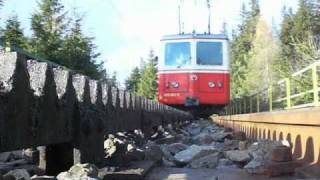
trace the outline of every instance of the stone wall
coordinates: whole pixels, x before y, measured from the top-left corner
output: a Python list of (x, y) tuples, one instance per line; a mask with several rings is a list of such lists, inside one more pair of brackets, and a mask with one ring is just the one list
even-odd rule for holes
[[(103, 155), (103, 143), (105, 135), (121, 131), (131, 131), (137, 129), (141, 129), (147, 134), (152, 127), (161, 125), (178, 123), (183, 120), (190, 120), (193, 116), (184, 112), (146, 99), (142, 97), (135, 96), (125, 91), (110, 87), (106, 82), (92, 80), (85, 76), (73, 72), (63, 67), (47, 62), (40, 62), (28, 59), (28, 57), (19, 53), (13, 52), (9, 53), (0, 54), (0, 152), (32, 147), (44, 146), (44, 159), (54, 161), (55, 156), (72, 154), (74, 156), (69, 161), (80, 162), (91, 162), (95, 163), (102, 159)], [(50, 152), (54, 152), (54, 156), (50, 156)]]

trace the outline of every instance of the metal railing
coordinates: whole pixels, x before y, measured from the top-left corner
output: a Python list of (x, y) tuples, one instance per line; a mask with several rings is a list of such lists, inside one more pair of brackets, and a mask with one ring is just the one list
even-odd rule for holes
[(268, 88), (264, 89), (264, 90), (252, 95), (239, 98), (233, 99), (230, 103), (226, 108), (225, 114), (230, 115), (237, 114), (241, 114), (261, 112), (270, 112), (278, 110), (299, 108), (310, 107), (317, 107), (320, 105), (319, 100), (319, 72), (320, 60), (306, 67), (286, 78), (279, 81), (277, 83), (268, 85)]

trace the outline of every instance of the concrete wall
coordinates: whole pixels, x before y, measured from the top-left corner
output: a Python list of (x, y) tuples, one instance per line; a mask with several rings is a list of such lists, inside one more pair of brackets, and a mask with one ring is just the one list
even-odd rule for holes
[(274, 112), (258, 113), (235, 115), (227, 116), (213, 117), (214, 122), (224, 126), (232, 128), (239, 131), (244, 131), (248, 137), (255, 139), (284, 140), (288, 140), (291, 144), (294, 157), (304, 162), (311, 164), (320, 164), (320, 108), (303, 108), (305, 109), (300, 109)]
[[(74, 73), (62, 67), (44, 62), (38, 62), (34, 60), (29, 60), (26, 56), (14, 52), (10, 53), (0, 54), (0, 152), (32, 147), (45, 146), (54, 150), (66, 154), (66, 149), (72, 149), (73, 159), (74, 162), (97, 162), (103, 158), (103, 142), (105, 134), (121, 131), (130, 131), (136, 129), (141, 129), (147, 133), (152, 126), (164, 125), (170, 123), (176, 123), (183, 120), (189, 120), (192, 118), (190, 114), (153, 102), (142, 97), (138, 97), (116, 88), (112, 88), (106, 83), (92, 80), (85, 76)], [(46, 153), (51, 152), (47, 149)]]

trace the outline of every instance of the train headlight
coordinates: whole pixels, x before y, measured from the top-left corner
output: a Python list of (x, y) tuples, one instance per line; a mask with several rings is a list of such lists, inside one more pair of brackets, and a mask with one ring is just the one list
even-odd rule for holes
[(217, 85), (220, 89), (221, 88), (223, 87), (223, 83), (222, 82), (218, 82)]
[(208, 85), (210, 88), (213, 88), (217, 85), (213, 82), (209, 82)]
[(173, 88), (178, 88), (179, 87), (179, 83), (177, 82), (172, 82), (171, 84)]

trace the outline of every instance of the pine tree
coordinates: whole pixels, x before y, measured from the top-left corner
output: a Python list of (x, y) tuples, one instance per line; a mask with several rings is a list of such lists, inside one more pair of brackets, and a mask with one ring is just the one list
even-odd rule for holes
[(33, 32), (32, 43), (32, 47), (31, 51), (38, 56), (51, 61), (61, 64), (62, 58), (60, 51), (62, 49), (63, 41), (63, 36), (66, 31), (66, 12), (64, 11), (64, 7), (60, 2), (60, 0), (41, 0), (38, 4), (40, 10), (32, 15), (31, 22), (31, 28)]
[(22, 30), (19, 20), (18, 22), (18, 17), (15, 15), (8, 18), (5, 24), (5, 29), (2, 30), (3, 35), (5, 43), (6, 44), (13, 47), (17, 47), (23, 49), (27, 49), (27, 39), (24, 35), (23, 32), (23, 28)]
[(112, 76), (109, 83), (110, 83), (111, 87), (118, 87), (118, 83), (119, 84), (117, 80), (117, 73), (115, 72), (113, 72)]
[(135, 67), (132, 71), (130, 75), (126, 80), (125, 84), (126, 88), (126, 90), (131, 92), (136, 93), (138, 89), (138, 84), (140, 80), (141, 76), (140, 71), (138, 67)]
[(61, 52), (59, 52), (62, 56), (62, 60), (60, 63), (65, 66), (78, 72), (86, 75), (92, 78), (97, 79), (105, 78), (106, 74), (103, 63), (96, 63), (96, 59), (100, 54), (95, 52), (96, 47), (93, 42), (93, 38), (85, 36), (82, 32), (82, 28), (81, 24), (84, 17), (76, 17), (72, 24), (70, 31), (66, 36), (63, 42), (63, 46)]
[(233, 98), (241, 97), (246, 94), (246, 88), (243, 83), (246, 80), (248, 71), (248, 64), (250, 57), (249, 53), (252, 47), (252, 43), (255, 35), (257, 21), (260, 16), (260, 11), (259, 4), (257, 0), (251, 0), (251, 7), (250, 11), (247, 11), (245, 5), (243, 5), (241, 15), (242, 19), (242, 23), (238, 27), (238, 33), (233, 33), (233, 41), (231, 44), (231, 56), (232, 60), (231, 64), (232, 74), (232, 87), (237, 87), (232, 89), (232, 94)]
[(157, 81), (157, 57), (154, 56), (153, 50), (151, 50), (149, 56), (148, 61), (145, 68), (142, 72), (142, 73), (138, 86), (138, 95), (146, 97), (146, 98), (156, 100), (157, 92), (158, 88), (156, 87), (158, 86)]

